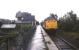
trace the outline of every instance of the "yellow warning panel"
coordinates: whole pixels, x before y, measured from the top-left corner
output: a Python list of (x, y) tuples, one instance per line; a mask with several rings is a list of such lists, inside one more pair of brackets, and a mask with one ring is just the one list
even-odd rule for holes
[(45, 21), (45, 23), (46, 27), (45, 25), (46, 29), (57, 29), (57, 21), (55, 20), (49, 20)]

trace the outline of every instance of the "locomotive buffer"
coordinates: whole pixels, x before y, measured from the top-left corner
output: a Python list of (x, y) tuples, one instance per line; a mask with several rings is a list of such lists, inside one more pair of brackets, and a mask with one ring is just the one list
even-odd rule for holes
[(40, 25), (39, 26), (38, 25), (35, 33), (29, 45), (27, 50), (58, 50), (58, 49), (54, 43), (49, 37)]

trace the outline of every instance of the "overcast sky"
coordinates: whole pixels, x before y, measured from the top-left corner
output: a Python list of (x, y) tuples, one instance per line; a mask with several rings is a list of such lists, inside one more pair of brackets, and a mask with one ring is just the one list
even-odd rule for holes
[(79, 6), (79, 1), (77, 0), (0, 0), (0, 18), (9, 19), (15, 19), (16, 12), (21, 11), (23, 11), (31, 13), (36, 16), (35, 17), (35, 18), (40, 21), (41, 21), (47, 17), (48, 17), (50, 13), (53, 13), (58, 14), (59, 17), (63, 16), (63, 15), (72, 10), (76, 13), (77, 13), (78, 17), (79, 15), (79, 8), (78, 4)]

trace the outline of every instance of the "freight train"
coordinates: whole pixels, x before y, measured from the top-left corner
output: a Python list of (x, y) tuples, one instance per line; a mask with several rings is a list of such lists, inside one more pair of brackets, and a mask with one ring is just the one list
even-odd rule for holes
[(55, 35), (57, 31), (58, 27), (58, 23), (57, 19), (56, 19), (52, 17), (45, 19), (43, 23), (42, 24), (43, 27), (48, 34), (48, 35), (52, 36), (50, 35)]

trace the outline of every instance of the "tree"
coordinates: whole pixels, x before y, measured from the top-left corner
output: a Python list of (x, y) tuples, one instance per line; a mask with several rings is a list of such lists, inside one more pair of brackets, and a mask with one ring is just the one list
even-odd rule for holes
[[(77, 29), (75, 28), (77, 15), (72, 12), (74, 11), (71, 11), (69, 12), (63, 16), (63, 17), (59, 19), (59, 25), (60, 29), (62, 29), (66, 31), (73, 31), (75, 29)], [(73, 28), (74, 28), (74, 29), (73, 29)]]
[(50, 14), (50, 18), (51, 17), (57, 20), (58, 17), (57, 14), (52, 14), (54, 13)]
[(76, 22), (77, 15), (72, 12), (74, 11), (72, 11), (67, 14), (69, 14), (71, 19), (72, 19), (73, 22)]

